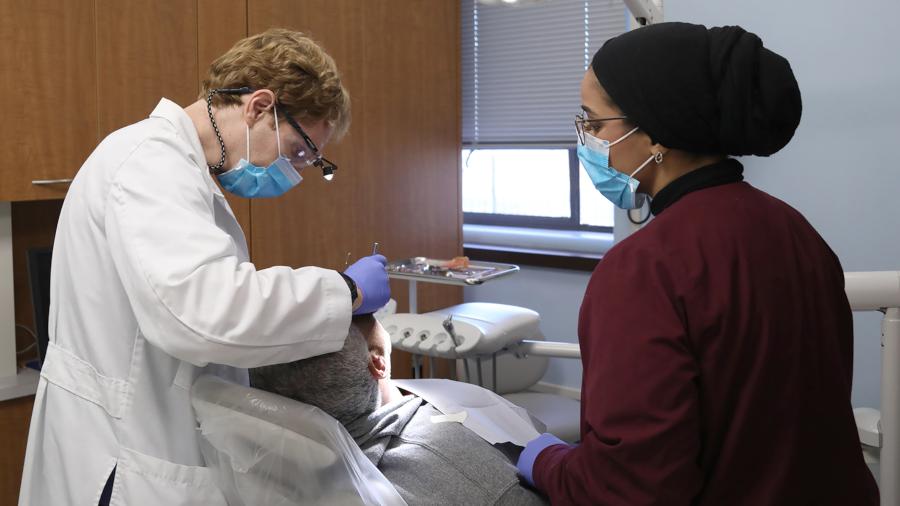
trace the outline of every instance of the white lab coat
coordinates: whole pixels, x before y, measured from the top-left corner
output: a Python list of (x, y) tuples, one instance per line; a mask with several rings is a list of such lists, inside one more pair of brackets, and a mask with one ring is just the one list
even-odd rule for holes
[(164, 98), (148, 119), (110, 134), (86, 161), (71, 186), (63, 206), (54, 247), (51, 282), (50, 342), (36, 396), (19, 501), (23, 505), (96, 505), (111, 469), (117, 468), (111, 503), (115, 505), (213, 505), (225, 503), (202, 459), (189, 394), (191, 383), (205, 369), (246, 383), (246, 367), (291, 361), (341, 349), (352, 317), (349, 290), (338, 272), (313, 267), (256, 269), (249, 259), (245, 238), (227, 202), (209, 174), (197, 132), (183, 109)]

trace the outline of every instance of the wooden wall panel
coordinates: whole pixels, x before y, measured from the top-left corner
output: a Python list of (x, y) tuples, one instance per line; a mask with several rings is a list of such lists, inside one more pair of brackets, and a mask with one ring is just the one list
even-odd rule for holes
[[(347, 251), (355, 258), (370, 254), (373, 241), (381, 242), (380, 251), (391, 260), (421, 255), (443, 258), (462, 253), (459, 153), (460, 144), (459, 3), (452, 0), (384, 0), (361, 2), (353, 0), (248, 0), (249, 34), (277, 25), (307, 32), (334, 57), (343, 75), (353, 103), (353, 122), (348, 136), (325, 149), (326, 155), (340, 167), (333, 182), (327, 183), (312, 169), (305, 170), (303, 184), (280, 199), (251, 202), (254, 261), (261, 267), (273, 265), (315, 265), (342, 270)], [(419, 291), (419, 311), (426, 311), (462, 302), (461, 288), (422, 284)], [(401, 310), (407, 310), (407, 283), (392, 281), (392, 290)], [(398, 352), (393, 360), (399, 378), (409, 369), (409, 356)]]
[(247, 0), (198, 0), (198, 32), (200, 36), (198, 40), (198, 82), (203, 80), (206, 76), (210, 63), (229, 49), (239, 40), (247, 36)]
[(0, 505), (15, 505), (18, 500), (28, 432), (33, 406), (34, 396), (27, 397), (0, 402), (0, 456), (0, 467), (3, 471), (0, 475)]
[(163, 96), (185, 107), (196, 100), (199, 87), (193, 77), (198, 75), (198, 33), (197, 0), (96, 0), (97, 18), (97, 44), (99, 119), (101, 137), (119, 128), (146, 118)]
[(84, 1), (33, 0), (28, 2), (0, 1), (0, 108), (3, 112), (3, 119), (0, 123), (0, 200), (58, 199), (63, 197), (68, 185), (35, 186), (31, 180), (72, 178), (98, 140), (96, 62), (94, 56), (94, 4)]
[(355, 204), (360, 183), (358, 178), (364, 164), (365, 129), (360, 126), (366, 117), (364, 80), (365, 76), (363, 27), (367, 21), (357, 0), (315, 0), (300, 2), (288, 0), (250, 0), (248, 12), (249, 34), (255, 34), (272, 27), (284, 27), (303, 31), (321, 43), (337, 63), (350, 94), (353, 107), (353, 125), (347, 136), (339, 143), (332, 143), (324, 148), (327, 157), (339, 166), (333, 182), (325, 182), (313, 167), (303, 170), (303, 183), (278, 199), (259, 200), (251, 202), (254, 261), (261, 267), (276, 265), (317, 265), (332, 269), (342, 268), (348, 251), (358, 258), (371, 251), (372, 242), (378, 240), (376, 231), (367, 231), (360, 224), (361, 216), (372, 210), (361, 210)]
[[(213, 60), (222, 55), (239, 40), (247, 36), (247, 0), (198, 0), (198, 86), (208, 74), (208, 69)], [(223, 192), (245, 233), (248, 245), (252, 254), (252, 238), (250, 232), (250, 200), (234, 196), (227, 192)]]
[[(459, 157), (461, 144), (459, 50), (459, 4), (454, 1), (407, 0), (403, 2), (384, 1), (366, 2), (366, 59), (368, 72), (366, 81), (368, 118), (364, 127), (367, 133), (366, 160), (373, 168), (364, 173), (360, 203), (361, 208), (378, 208), (383, 205), (384, 213), (377, 217), (379, 223), (365, 222), (362, 227), (381, 226), (387, 244), (398, 243), (403, 247), (388, 258), (396, 259), (417, 255), (446, 258), (462, 254), (461, 178)], [(441, 285), (419, 284), (418, 311), (425, 312), (462, 301), (462, 290)], [(393, 292), (402, 310), (407, 308), (407, 286), (405, 282), (395, 282)], [(364, 191), (373, 186), (380, 191)]]
[(360, 172), (358, 203), (362, 209), (382, 209), (381, 214), (369, 213), (361, 225), (366, 228), (380, 227), (386, 244), (403, 244), (409, 250), (397, 252), (398, 256), (423, 255), (441, 258), (461, 253), (460, 176), (460, 102), (458, 2), (407, 0), (403, 2), (383, 1), (366, 3), (366, 66), (367, 117), (364, 122), (367, 138), (365, 147), (367, 170)]

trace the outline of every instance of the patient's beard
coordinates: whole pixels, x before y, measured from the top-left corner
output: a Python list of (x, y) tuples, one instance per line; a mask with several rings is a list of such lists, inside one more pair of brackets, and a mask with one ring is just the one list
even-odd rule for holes
[(398, 400), (403, 396), (399, 389), (393, 383), (389, 377), (378, 381), (378, 387), (380, 392), (381, 406), (386, 405)]

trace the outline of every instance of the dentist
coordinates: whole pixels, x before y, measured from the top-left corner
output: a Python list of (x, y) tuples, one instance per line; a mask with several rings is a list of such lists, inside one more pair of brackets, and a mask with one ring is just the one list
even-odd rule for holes
[(216, 181), (227, 191), (246, 198), (278, 197), (301, 182), (300, 171), (310, 165), (332, 179), (337, 167), (323, 157), (320, 149), (349, 129), (350, 102), (333, 59), (302, 33), (273, 29), (240, 41), (211, 65), (199, 100), (185, 108), (163, 98), (147, 119), (110, 134), (89, 157), (74, 180), (64, 202), (54, 246), (51, 283), (50, 342), (37, 391), (19, 501), (21, 505), (102, 504), (145, 505), (226, 504), (202, 458), (189, 393), (193, 380), (205, 370), (247, 383), (247, 368), (297, 360), (342, 349), (352, 314), (370, 313), (389, 301), (389, 289), (384, 256), (364, 257), (342, 273), (316, 267), (258, 269), (250, 261), (245, 237)]

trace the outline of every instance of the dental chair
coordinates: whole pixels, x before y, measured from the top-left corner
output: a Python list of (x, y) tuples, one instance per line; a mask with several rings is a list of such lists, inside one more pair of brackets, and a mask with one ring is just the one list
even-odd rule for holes
[(192, 402), (200, 427), (202, 452), (230, 506), (272, 506), (338, 504), (343, 505), (406, 505), (394, 487), (366, 457), (340, 423), (317, 408), (278, 395), (233, 383), (211, 375), (204, 375), (197, 379), (192, 388)]
[(539, 329), (540, 317), (535, 311), (515, 306), (487, 303), (465, 303), (424, 314), (397, 313), (376, 315), (391, 337), (392, 346), (416, 355), (457, 360), (456, 374), (459, 380), (478, 384), (494, 391), (513, 403), (523, 408), (547, 427), (547, 431), (568, 442), (576, 442), (580, 436), (580, 401), (560, 395), (533, 390), (547, 371), (549, 360), (546, 356), (528, 356), (518, 351), (517, 344), (523, 340), (536, 341), (545, 340)]

